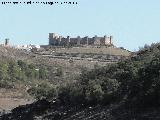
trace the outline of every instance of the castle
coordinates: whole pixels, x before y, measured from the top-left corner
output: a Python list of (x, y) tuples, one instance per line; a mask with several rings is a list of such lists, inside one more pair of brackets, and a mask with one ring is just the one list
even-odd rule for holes
[(106, 35), (103, 37), (98, 37), (96, 34), (94, 37), (90, 38), (87, 36), (82, 38), (79, 36), (76, 38), (72, 38), (69, 36), (67, 36), (67, 38), (57, 35), (59, 34), (53, 33), (49, 33), (49, 45), (58, 46), (79, 46), (88, 45), (103, 46), (108, 46), (113, 45), (113, 36), (111, 36), (107, 37)]

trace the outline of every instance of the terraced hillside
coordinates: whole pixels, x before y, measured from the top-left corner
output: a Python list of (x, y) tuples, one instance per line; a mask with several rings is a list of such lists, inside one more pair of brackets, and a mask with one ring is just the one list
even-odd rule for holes
[(123, 49), (117, 48), (111, 48), (113, 47), (107, 48), (89, 48), (85, 47), (81, 48), (75, 47), (77, 48), (59, 48), (45, 49), (41, 51), (34, 52), (22, 50), (18, 50), (13, 48), (8, 47), (4, 47), (0, 46), (0, 59), (5, 59), (3, 60), (9, 59), (18, 60), (22, 60), (28, 63), (31, 63), (42, 66), (54, 67), (56, 71), (57, 68), (63, 69), (62, 70), (64, 74), (64, 79), (67, 79), (68, 77), (75, 76), (81, 72), (81, 68), (87, 68), (92, 69), (96, 66), (104, 66), (109, 63), (116, 62), (119, 60), (127, 58), (129, 55), (130, 57), (131, 52), (128, 51)]
[(82, 53), (87, 53), (94, 54), (92, 53), (97, 54), (107, 54), (111, 55), (124, 56), (128, 56), (130, 55), (130, 51), (120, 48), (114, 47), (105, 47), (101, 46), (103, 47), (79, 47), (65, 48), (53, 49), (56, 51), (54, 52), (61, 53), (79, 53), (84, 54)]

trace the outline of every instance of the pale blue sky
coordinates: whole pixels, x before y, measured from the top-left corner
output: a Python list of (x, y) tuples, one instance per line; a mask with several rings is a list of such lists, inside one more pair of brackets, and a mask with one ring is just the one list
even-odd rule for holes
[[(48, 33), (52, 32), (56, 32), (65, 37), (68, 35), (75, 37), (79, 35), (83, 37), (87, 35), (91, 37), (95, 35), (101, 36), (108, 35), (113, 35), (114, 39), (114, 43), (118, 46), (122, 46), (130, 50), (136, 50), (139, 46), (143, 46), (145, 43), (150, 44), (153, 42), (160, 42), (160, 0), (91, 0), (77, 0), (79, 5), (51, 5), (53, 6), (45, 5), (4, 5), (0, 4), (0, 43), (2, 43), (5, 38), (10, 38), (10, 42), (13, 44), (48, 44)], [(12, 1), (17, 1), (15, 0), (9, 0)], [(43, 1), (48, 1), (46, 0), (40, 0)], [(75, 0), (68, 0), (73, 1)]]

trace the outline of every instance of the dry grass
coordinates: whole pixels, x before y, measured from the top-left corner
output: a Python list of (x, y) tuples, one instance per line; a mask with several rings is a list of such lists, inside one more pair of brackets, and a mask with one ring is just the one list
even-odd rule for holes
[(103, 47), (99, 48), (93, 47), (74, 47), (72, 48), (58, 48), (54, 49), (56, 53), (82, 53), (80, 54), (87, 53), (102, 54), (107, 54), (122, 56), (129, 56), (130, 54), (130, 52), (129, 51), (118, 48), (112, 47)]

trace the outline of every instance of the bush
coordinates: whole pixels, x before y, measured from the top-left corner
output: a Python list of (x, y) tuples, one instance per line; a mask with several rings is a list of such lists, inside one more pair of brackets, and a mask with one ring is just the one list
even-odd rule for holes
[(61, 76), (63, 75), (63, 71), (61, 67), (58, 67), (56, 71), (56, 74), (55, 75), (60, 77)]
[(0, 88), (4, 88), (9, 89), (14, 88), (14, 86), (13, 82), (5, 80), (0, 80)]
[(69, 84), (63, 85), (62, 84), (58, 90), (58, 98), (63, 104), (72, 105), (81, 104), (86, 102), (85, 99), (85, 97), (83, 93), (83, 90), (80, 85), (74, 84), (75, 83), (71, 83)]
[(96, 84), (96, 82), (94, 81), (89, 81), (88, 87), (87, 87), (85, 92), (86, 98), (86, 99), (88, 102), (88, 103), (92, 104), (96, 104), (101, 102), (103, 98), (104, 92), (102, 89), (100, 84)]
[(160, 58), (155, 58), (148, 64), (144, 66), (140, 69), (139, 70), (138, 75), (137, 73), (138, 79), (132, 81), (130, 86), (134, 86), (135, 87), (130, 87), (130, 91), (129, 96), (130, 96), (128, 100), (134, 104), (138, 105), (139, 106), (159, 106), (160, 104), (160, 86), (160, 77), (159, 79), (160, 73), (159, 74), (160, 68)]
[(43, 99), (44, 98), (49, 100), (53, 99), (57, 97), (57, 93), (56, 88), (51, 86), (46, 82), (41, 82), (43, 83), (40, 83), (37, 85), (28, 90), (28, 93), (33, 96), (37, 99)]

